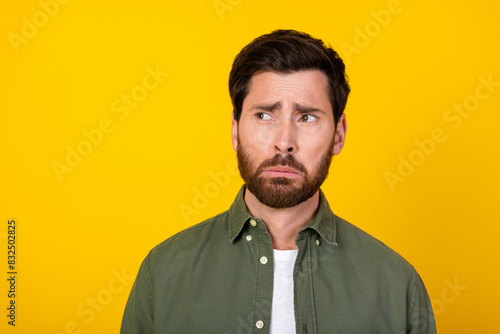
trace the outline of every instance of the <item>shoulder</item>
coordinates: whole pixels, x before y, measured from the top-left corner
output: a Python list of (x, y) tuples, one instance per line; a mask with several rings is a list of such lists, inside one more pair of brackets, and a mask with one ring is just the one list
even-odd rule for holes
[(148, 256), (152, 262), (165, 261), (167, 256), (171, 258), (175, 257), (181, 253), (186, 253), (195, 251), (200, 248), (206, 246), (207, 242), (211, 244), (220, 242), (224, 240), (228, 242), (228, 211), (225, 211), (204, 221), (189, 227), (171, 236), (153, 248), (150, 252)]
[(338, 250), (346, 255), (350, 260), (368, 268), (378, 269), (377, 272), (393, 273), (399, 276), (401, 275), (414, 278), (416, 274), (415, 268), (404, 258), (397, 252), (381, 241), (342, 218), (334, 215), (337, 231)]

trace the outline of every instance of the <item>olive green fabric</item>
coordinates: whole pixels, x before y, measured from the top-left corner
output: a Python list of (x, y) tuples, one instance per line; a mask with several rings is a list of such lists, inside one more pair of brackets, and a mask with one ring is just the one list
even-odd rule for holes
[[(153, 248), (142, 263), (125, 308), (120, 334), (198, 333), (211, 334), (257, 333), (262, 334), (269, 333), (273, 288), (273, 253), (271, 239), (262, 221), (250, 215), (244, 202), (244, 185), (229, 210), (177, 234)], [(320, 202), (316, 217), (299, 232), (295, 242), (299, 249), (294, 268), (294, 303), (297, 334), (328, 333), (435, 333), (434, 316), (424, 284), (413, 267), (399, 255), (384, 244), (332, 213), (324, 194), (320, 190)]]

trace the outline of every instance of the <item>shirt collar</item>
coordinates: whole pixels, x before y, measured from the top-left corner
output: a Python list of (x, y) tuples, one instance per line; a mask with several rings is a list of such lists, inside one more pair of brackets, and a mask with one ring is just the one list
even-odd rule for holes
[[(334, 245), (338, 245), (336, 239), (336, 217), (331, 210), (327, 200), (321, 189), (319, 191), (319, 205), (317, 214), (313, 220), (302, 228), (301, 232), (308, 229), (313, 229), (328, 243)], [(243, 185), (237, 195), (228, 212), (229, 214), (228, 224), (229, 230), (229, 238), (232, 243), (241, 232), (244, 226), (252, 217), (249, 212), (244, 201), (245, 185)]]
[(338, 246), (337, 240), (336, 219), (337, 218), (332, 211), (326, 198), (322, 190), (320, 188), (319, 193), (319, 205), (317, 213), (313, 220), (302, 228), (301, 231), (309, 229), (314, 229), (327, 243)]
[(244, 226), (250, 219), (252, 217), (248, 211), (246, 205), (244, 201), (245, 185), (243, 185), (240, 189), (237, 195), (228, 212), (229, 214), (228, 224), (229, 230), (229, 236), (231, 243), (240, 234)]

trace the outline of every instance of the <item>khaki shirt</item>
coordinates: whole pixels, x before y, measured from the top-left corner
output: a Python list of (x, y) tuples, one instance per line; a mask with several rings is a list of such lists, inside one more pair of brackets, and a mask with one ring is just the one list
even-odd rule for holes
[[(262, 221), (250, 215), (244, 202), (244, 185), (229, 210), (174, 235), (152, 249), (142, 263), (125, 308), (120, 334), (158, 334), (163, 333), (186, 334), (223, 334), (246, 333), (269, 334), (273, 292), (273, 252), (271, 238)], [(298, 233), (296, 240), (298, 252), (293, 275), (296, 334), (331, 333), (349, 334), (376, 333), (436, 333), (431, 303), (423, 283), (416, 271), (405, 259), (381, 242), (339, 217), (333, 214), (321, 189), (319, 207), (315, 218)]]

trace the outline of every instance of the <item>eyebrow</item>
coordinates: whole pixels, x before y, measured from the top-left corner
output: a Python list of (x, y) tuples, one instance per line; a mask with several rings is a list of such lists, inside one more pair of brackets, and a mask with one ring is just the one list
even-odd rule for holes
[(250, 109), (253, 110), (258, 110), (271, 111), (275, 109), (280, 109), (281, 107), (281, 102), (275, 102), (277, 103), (269, 104), (265, 104), (255, 105)]
[(321, 109), (309, 106), (303, 106), (296, 103), (294, 103), (294, 109), (301, 113), (314, 112), (325, 112)]
[[(276, 103), (268, 104), (257, 104), (252, 106), (251, 110), (257, 110), (270, 111), (281, 108), (281, 102), (274, 102)], [(295, 110), (301, 113), (314, 112), (325, 112), (321, 109), (309, 106), (299, 105), (301, 104), (294, 103), (294, 110)]]

